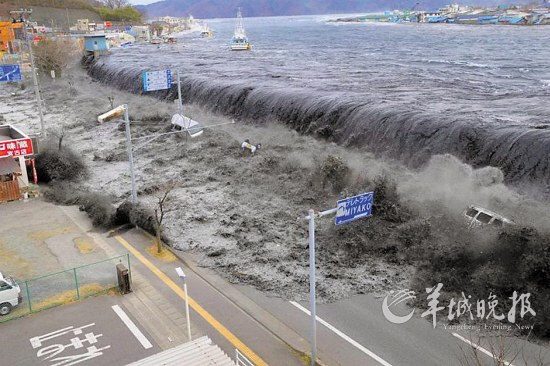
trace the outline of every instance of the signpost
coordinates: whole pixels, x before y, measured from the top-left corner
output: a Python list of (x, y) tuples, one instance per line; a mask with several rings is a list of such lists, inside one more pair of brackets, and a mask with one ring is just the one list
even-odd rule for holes
[(167, 69), (168, 70), (156, 71), (143, 71), (142, 73), (143, 87), (144, 92), (169, 89), (172, 87), (172, 79), (171, 70)]
[(369, 192), (367, 193), (351, 197), (341, 200), (337, 201), (337, 208), (335, 220), (335, 224), (339, 225), (353, 221), (362, 218), (371, 216), (372, 207), (373, 201), (373, 192)]
[(5, 65), (0, 65), (0, 82), (22, 81), (22, 77), (20, 65), (14, 64), (16, 65), (7, 64)]
[(336, 213), (335, 224), (339, 225), (359, 219), (371, 216), (372, 212), (373, 198), (374, 192), (369, 192), (337, 201), (337, 207), (315, 214), (314, 210), (309, 210), (308, 215), (305, 219), (309, 220), (309, 269), (310, 297), (310, 312), (311, 316), (310, 333), (311, 365), (315, 366), (317, 357), (316, 356), (316, 288), (315, 265), (315, 216), (320, 217)]

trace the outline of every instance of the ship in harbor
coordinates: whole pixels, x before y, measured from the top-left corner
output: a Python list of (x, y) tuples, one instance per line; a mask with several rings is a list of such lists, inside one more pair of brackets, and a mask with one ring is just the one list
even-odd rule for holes
[(242, 15), (240, 9), (238, 9), (237, 16), (237, 20), (233, 36), (230, 43), (231, 49), (235, 51), (242, 50), (251, 50), (251, 45), (246, 34), (243, 23)]

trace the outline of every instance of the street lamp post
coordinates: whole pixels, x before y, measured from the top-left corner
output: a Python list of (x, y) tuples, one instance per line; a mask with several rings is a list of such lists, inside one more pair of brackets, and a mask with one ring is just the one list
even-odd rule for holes
[[(125, 132), (127, 151), (129, 161), (131, 178), (132, 198), (132, 205), (137, 205), (137, 186), (136, 182), (133, 152), (145, 146), (151, 142), (165, 135), (178, 134), (184, 133), (189, 134), (188, 130), (175, 131), (145, 136), (134, 139), (135, 140), (142, 140), (146, 139), (146, 141), (135, 147), (133, 147), (131, 133), (128, 106), (127, 104), (123, 104), (103, 114), (98, 117), (98, 122), (102, 123), (114, 116), (119, 116), (123, 113), (124, 114)], [(212, 125), (203, 127), (204, 128), (209, 128), (229, 124), (233, 124), (236, 122), (232, 121), (233, 122)]]
[(135, 177), (133, 155), (133, 151), (131, 139), (130, 123), (129, 119), (128, 108), (127, 104), (122, 105), (124, 111), (125, 127), (125, 131), (127, 146), (127, 150), (129, 159), (131, 179), (132, 195), (132, 204), (134, 207), (137, 203), (137, 194)]
[(181, 268), (182, 267), (177, 267), (176, 270), (178, 276), (182, 279), (184, 287), (185, 296), (186, 316), (187, 328), (189, 342), (190, 341), (192, 340), (191, 331), (190, 320), (189, 311), (188, 294), (186, 280), (186, 276)]

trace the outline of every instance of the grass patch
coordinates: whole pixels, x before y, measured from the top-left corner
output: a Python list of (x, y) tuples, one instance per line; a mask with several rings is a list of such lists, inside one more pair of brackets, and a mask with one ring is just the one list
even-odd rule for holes
[(147, 251), (150, 255), (163, 262), (173, 262), (177, 260), (177, 257), (169, 250), (165, 248), (162, 249), (161, 253), (157, 253), (157, 246), (155, 242), (154, 244), (148, 247)]
[[(67, 304), (74, 302), (78, 300), (76, 290), (68, 290), (34, 303), (32, 303), (32, 308), (33, 312), (46, 309), (52, 307), (60, 305)], [(80, 299), (108, 290), (110, 288), (106, 288), (98, 284), (86, 284), (79, 288)]]
[(88, 254), (95, 251), (95, 244), (91, 238), (87, 237), (78, 237), (73, 240), (75, 244), (75, 246), (81, 254)]
[(4, 243), (0, 240), (0, 257), (2, 262), (2, 266), (1, 271), (5, 274), (13, 276), (17, 278), (23, 275), (28, 275), (31, 269), (32, 263), (19, 255), (14, 251), (8, 248), (4, 247)]
[[(110, 295), (114, 295), (118, 293), (116, 288), (105, 288), (98, 284), (88, 284), (80, 287), (80, 299), (77, 298), (76, 290), (68, 290), (40, 301), (32, 303), (32, 313), (34, 313), (57, 306), (67, 304), (81, 300), (86, 297), (102, 293)], [(26, 302), (13, 309), (10, 314), (0, 319), (0, 323), (30, 314), (29, 309), (28, 302)]]
[(51, 238), (59, 235), (68, 234), (74, 232), (74, 228), (70, 226), (65, 226), (67, 227), (62, 227), (46, 230), (42, 230), (30, 232), (28, 235), (29, 238), (36, 241), (44, 241)]

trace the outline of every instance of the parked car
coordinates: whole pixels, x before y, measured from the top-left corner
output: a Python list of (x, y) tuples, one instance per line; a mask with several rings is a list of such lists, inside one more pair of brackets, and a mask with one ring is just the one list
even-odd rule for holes
[(0, 315), (4, 316), (10, 313), (13, 307), (15, 307), (21, 303), (22, 301), (21, 291), (19, 286), (13, 278), (9, 277), (4, 277), (2, 273), (0, 273)]
[(477, 227), (487, 225), (498, 227), (502, 227), (505, 225), (513, 225), (514, 222), (494, 212), (484, 208), (477, 206), (471, 205), (464, 211), (464, 215), (468, 221), (469, 228)]

